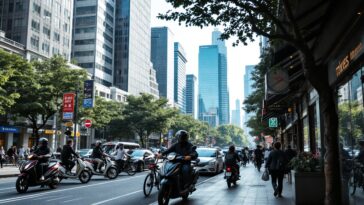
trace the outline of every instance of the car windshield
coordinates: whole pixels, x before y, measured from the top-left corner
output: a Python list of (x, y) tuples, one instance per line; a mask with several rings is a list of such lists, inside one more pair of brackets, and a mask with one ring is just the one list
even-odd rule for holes
[(203, 149), (197, 149), (198, 157), (216, 157), (216, 152), (215, 150)]
[(89, 149), (85, 149), (87, 150), (79, 150), (79, 154), (82, 156), (87, 154), (89, 151)]
[(111, 154), (114, 150), (115, 145), (111, 145), (113, 144), (109, 145), (103, 145), (103, 149), (105, 153), (106, 151), (107, 154)]
[(131, 155), (135, 157), (140, 157), (144, 155), (145, 151), (143, 150), (134, 150)]

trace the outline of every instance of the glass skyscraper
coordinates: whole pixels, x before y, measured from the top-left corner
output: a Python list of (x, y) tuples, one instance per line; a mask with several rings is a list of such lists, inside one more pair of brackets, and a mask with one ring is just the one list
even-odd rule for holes
[(207, 45), (199, 47), (199, 68), (198, 72), (199, 90), (199, 119), (208, 122), (210, 126), (216, 127), (219, 123), (219, 67), (221, 58), (220, 58), (218, 46), (216, 45)]
[(119, 88), (126, 91), (131, 94), (137, 95), (143, 92), (146, 93), (151, 93), (150, 84), (150, 66), (151, 34), (150, 26), (151, 24), (151, 0), (116, 0), (115, 33), (115, 53), (114, 57), (115, 61), (114, 72), (114, 85)]
[(114, 28), (115, 4), (113, 0), (107, 0), (103, 1), (75, 1), (74, 8), (74, 19), (72, 56), (77, 62), (79, 66), (85, 68), (88, 72), (92, 74), (93, 78), (96, 82), (109, 87), (113, 85), (114, 49)]
[(170, 104), (174, 106), (174, 79), (175, 81), (174, 72), (174, 39), (173, 34), (168, 27), (154, 27), (151, 31), (151, 59), (153, 66), (156, 71), (156, 76), (158, 85), (159, 95), (168, 99)]
[(235, 110), (232, 110), (232, 124), (237, 125), (235, 126), (241, 127), (241, 108), (242, 104), (241, 106), (240, 101), (239, 99), (236, 99), (235, 104)]
[(186, 65), (187, 61), (185, 52), (183, 48), (179, 42), (175, 42), (174, 45), (174, 94), (174, 98), (175, 102), (179, 108), (182, 113), (186, 113)]
[(186, 74), (186, 114), (192, 115), (195, 119), (198, 119), (198, 95), (197, 84), (198, 86), (197, 78), (196, 76), (192, 74), (188, 74), (187, 76)]
[[(244, 99), (248, 99), (246, 98), (254, 91), (252, 86), (254, 82), (253, 83), (252, 76), (252, 72), (254, 71), (255, 65), (248, 65), (245, 67), (244, 82)], [(249, 134), (250, 130), (251, 130), (246, 124), (251, 117), (254, 116), (254, 113), (246, 113), (245, 111), (244, 116), (244, 121), (243, 126), (245, 133)]]

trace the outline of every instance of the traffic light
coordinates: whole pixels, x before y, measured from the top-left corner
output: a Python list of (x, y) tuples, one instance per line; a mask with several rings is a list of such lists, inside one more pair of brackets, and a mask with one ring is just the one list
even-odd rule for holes
[(71, 136), (72, 132), (70, 127), (66, 127), (66, 130), (64, 134), (68, 136)]

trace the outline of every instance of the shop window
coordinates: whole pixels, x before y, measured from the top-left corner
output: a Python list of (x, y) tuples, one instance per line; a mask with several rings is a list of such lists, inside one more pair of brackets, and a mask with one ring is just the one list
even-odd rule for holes
[(309, 123), (307, 115), (304, 119), (303, 117), (303, 129), (304, 145), (304, 151), (308, 152), (309, 150), (310, 152), (310, 144), (309, 129)]

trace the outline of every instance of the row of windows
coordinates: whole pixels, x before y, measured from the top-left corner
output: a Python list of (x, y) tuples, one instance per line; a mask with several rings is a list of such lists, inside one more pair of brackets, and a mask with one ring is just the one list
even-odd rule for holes
[(112, 75), (112, 70), (106, 67), (99, 64), (96, 64), (96, 68), (105, 72), (106, 73), (110, 75)]
[(78, 52), (74, 52), (74, 57), (78, 57), (93, 56), (94, 55), (94, 51), (76, 51)]
[(90, 16), (88, 17), (78, 17), (77, 16), (75, 25), (78, 26), (89, 26), (96, 25), (96, 16)]
[(76, 15), (92, 14), (95, 14), (96, 12), (96, 6), (87, 6), (83, 7), (80, 7), (76, 8)]
[(96, 29), (95, 27), (89, 27), (85, 28), (79, 28), (75, 29), (75, 33), (79, 34), (82, 33), (93, 33), (97, 30)]
[(75, 45), (86, 45), (95, 44), (95, 39), (85, 39), (81, 40), (75, 40)]
[(107, 51), (112, 54), (113, 53), (113, 49), (111, 48), (105, 44), (103, 44), (103, 48)]
[[(23, 2), (20, 1), (19, 3), (19, 1), (15, 3), (15, 12), (23, 11), (24, 7), (24, 6)], [(12, 1), (10, 4), (9, 2), (9, 6), (8, 10), (10, 13), (14, 11), (14, 4)]]
[(103, 37), (112, 44), (113, 44), (113, 38), (109, 36), (109, 35), (104, 32), (103, 33)]

